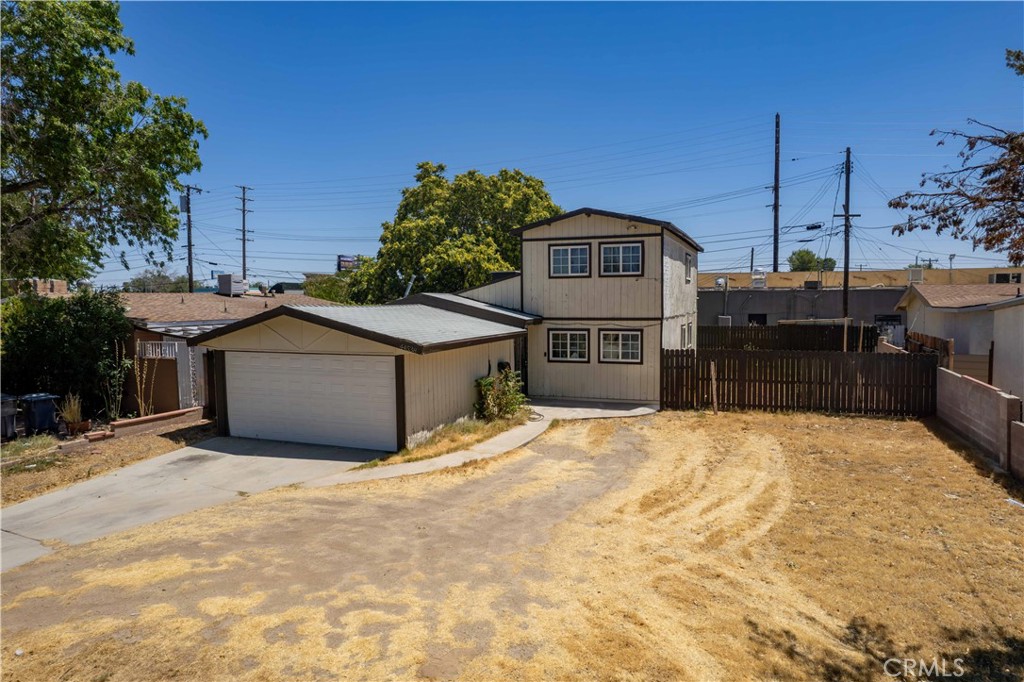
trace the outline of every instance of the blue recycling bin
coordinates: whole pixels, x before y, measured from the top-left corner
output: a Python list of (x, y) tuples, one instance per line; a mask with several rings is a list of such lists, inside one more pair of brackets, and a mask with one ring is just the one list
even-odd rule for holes
[(0, 393), (0, 439), (5, 440), (10, 440), (17, 437), (16, 426), (17, 396)]
[(46, 432), (57, 433), (56, 407), (54, 401), (60, 397), (47, 393), (35, 393), (20, 396), (24, 412), (25, 432), (26, 436)]

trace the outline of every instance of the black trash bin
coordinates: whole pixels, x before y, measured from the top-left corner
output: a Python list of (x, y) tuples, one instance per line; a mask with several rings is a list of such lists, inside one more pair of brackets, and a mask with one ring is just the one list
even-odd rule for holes
[(5, 440), (10, 440), (17, 437), (16, 426), (17, 398), (13, 395), (0, 393), (0, 439)]
[(20, 396), (23, 406), (26, 436), (46, 432), (57, 433), (56, 407), (54, 401), (60, 397), (47, 393), (35, 393)]

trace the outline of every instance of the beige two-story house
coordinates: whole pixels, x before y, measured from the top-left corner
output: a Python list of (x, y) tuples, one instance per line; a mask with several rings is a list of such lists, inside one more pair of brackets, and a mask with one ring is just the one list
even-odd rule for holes
[(528, 313), (541, 319), (539, 323), (529, 325), (523, 353), (517, 353), (517, 365), (524, 375), (529, 395), (536, 397), (659, 402), (661, 349), (694, 348), (697, 322), (697, 259), (701, 246), (671, 222), (589, 208), (584, 208), (516, 229), (521, 241), (521, 273), (499, 273), (491, 284), (461, 292), (463, 297)]

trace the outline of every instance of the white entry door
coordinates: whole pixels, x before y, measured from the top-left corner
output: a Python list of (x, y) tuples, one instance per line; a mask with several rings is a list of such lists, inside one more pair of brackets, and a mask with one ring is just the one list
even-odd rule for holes
[(235, 436), (392, 451), (397, 450), (395, 358), (390, 356), (296, 354), (263, 352), (227, 352), (225, 372), (229, 430)]

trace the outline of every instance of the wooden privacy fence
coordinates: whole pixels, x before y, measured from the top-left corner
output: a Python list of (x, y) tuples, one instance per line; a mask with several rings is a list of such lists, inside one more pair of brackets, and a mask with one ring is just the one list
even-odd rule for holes
[[(787, 350), (820, 351), (843, 351), (844, 325), (825, 325), (821, 326), (801, 325), (755, 326), (734, 327), (698, 326), (697, 347), (703, 349)], [(848, 325), (846, 329), (847, 341), (846, 350), (857, 351), (859, 347), (866, 352), (873, 352), (878, 342), (879, 331), (874, 325)]]
[(662, 355), (662, 406), (668, 409), (698, 409), (712, 406), (713, 393), (712, 380), (713, 362), (718, 407), (724, 409), (785, 410), (904, 416), (926, 416), (936, 413), (937, 356), (928, 354), (895, 354), (717, 349), (663, 350)]
[(916, 332), (908, 331), (905, 336), (905, 349), (912, 353), (936, 353), (939, 358), (939, 366), (954, 370), (954, 339), (945, 339)]

